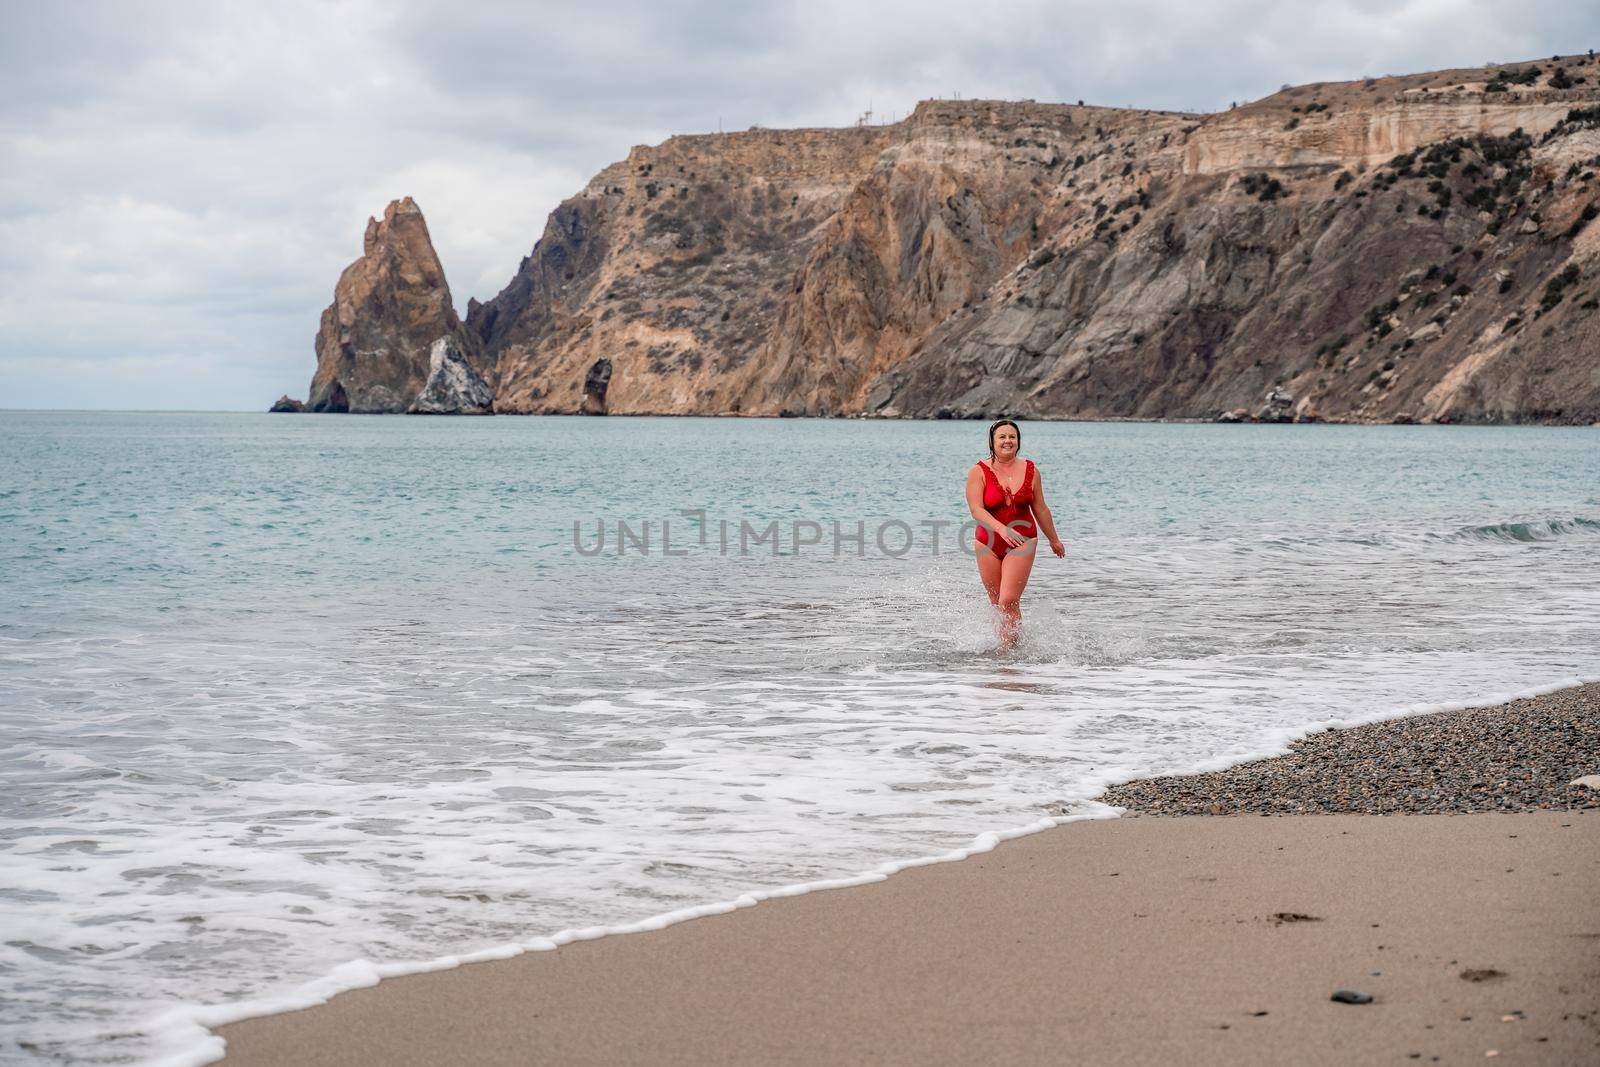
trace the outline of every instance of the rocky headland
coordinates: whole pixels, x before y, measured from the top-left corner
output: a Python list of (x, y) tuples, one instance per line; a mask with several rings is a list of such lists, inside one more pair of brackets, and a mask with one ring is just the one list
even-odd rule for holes
[(506, 288), (458, 319), (420, 211), (408, 197), (368, 224), (363, 255), (345, 271), (322, 321), (308, 410), (319, 411), (1076, 418), (1382, 422), (1593, 423), (1600, 412), (1600, 62), (1589, 55), (1293, 88), (1221, 113), (1195, 114), (1025, 102), (927, 100), (895, 125), (680, 136), (635, 149), (558, 207)]
[(419, 207), (408, 197), (389, 204), (382, 220), (369, 219), (361, 257), (344, 270), (337, 284), (333, 303), (323, 312), (316, 340), (317, 366), (305, 408), (312, 412), (489, 414), (492, 409), (492, 391), (481, 372), (486, 368), (476, 336), (458, 320), (446, 280)]

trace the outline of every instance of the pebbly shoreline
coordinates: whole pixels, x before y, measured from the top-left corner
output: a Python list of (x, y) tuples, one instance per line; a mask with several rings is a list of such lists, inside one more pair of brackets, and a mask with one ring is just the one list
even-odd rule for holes
[[(536, 1048), (548, 1062), (775, 1063), (1059, 1062), (1064, 1047), (1089, 1063), (1465, 1062), (1492, 1055), (1539, 1063), (1591, 1062), (1600, 1048), (1592, 947), (1600, 817), (1567, 809), (1600, 807), (1600, 793), (1567, 783), (1600, 768), (1600, 683), (1502, 705), (1412, 718), (1307, 737), (1290, 754), (1212, 774), (1134, 782), (1108, 791), (1103, 799), (1148, 814), (1308, 813), (1281, 819), (1131, 818), (1074, 822), (956, 862), (913, 867), (881, 882), (782, 898), (623, 937), (604, 937), (446, 971), (419, 973), (340, 994), (322, 1006), (223, 1025), (228, 1067), (389, 1067), (454, 1062), (521, 1067)], [(1334, 1002), (1334, 989), (1358, 989), (1370, 1008)], [(1360, 813), (1419, 812), (1419, 818), (1370, 819)]]
[(1290, 753), (1209, 773), (1139, 780), (1110, 788), (1098, 799), (1128, 810), (1128, 816), (1263, 814), (1444, 814), (1600, 808), (1600, 790), (1569, 784), (1582, 776), (1600, 774), (1600, 683), (1591, 683), (1505, 704), (1398, 719), (1344, 730), (1329, 730), (1292, 743)]

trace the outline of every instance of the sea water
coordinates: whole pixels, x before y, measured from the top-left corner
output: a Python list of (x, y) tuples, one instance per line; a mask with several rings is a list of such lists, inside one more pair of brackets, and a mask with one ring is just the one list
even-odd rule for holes
[(879, 869), (1084, 810), (1108, 782), (1244, 760), (1320, 726), (1484, 700), (1600, 674), (1600, 429), (1025, 423), (1022, 451), (1038, 463), (1067, 558), (1040, 557), (1024, 600), (1026, 638), (1003, 653), (962, 532), (964, 472), (986, 452), (984, 425), (962, 422), (0, 413), (0, 1060), (105, 1063), (215, 1055), (183, 1006), (269, 1003), (361, 959), (392, 969)]

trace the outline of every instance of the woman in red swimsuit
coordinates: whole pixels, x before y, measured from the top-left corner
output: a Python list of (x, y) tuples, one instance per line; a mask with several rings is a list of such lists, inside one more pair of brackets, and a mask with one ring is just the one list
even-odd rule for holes
[(1013, 646), (1020, 635), (1020, 601), (1034, 561), (1038, 529), (1042, 528), (1056, 557), (1064, 557), (1064, 546), (1057, 535), (1050, 510), (1045, 504), (1041, 478), (1032, 461), (1019, 459), (1020, 431), (1012, 420), (1000, 419), (989, 427), (990, 462), (979, 461), (967, 472), (966, 499), (976, 524), (977, 564), (986, 593), (1001, 613), (1000, 635), (1003, 648)]

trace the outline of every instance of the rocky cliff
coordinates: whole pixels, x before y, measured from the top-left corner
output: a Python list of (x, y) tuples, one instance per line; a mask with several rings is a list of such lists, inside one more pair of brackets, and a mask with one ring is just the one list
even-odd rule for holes
[(906, 121), (842, 130), (752, 130), (637, 147), (555, 211), (509, 285), (458, 327), (418, 214), (391, 258), (406, 299), (372, 297), (374, 230), (325, 317), (311, 407), (325, 409), (337, 384), (356, 410), (411, 410), (425, 377), (428, 344), (450, 336), (463, 364), (478, 370), (498, 412), (1239, 418), (1481, 422), (1600, 420), (1600, 65), (1590, 56), (1287, 89), (1257, 103), (1206, 116), (1034, 102), (924, 101)]
[(458, 414), (489, 413), (493, 392), (478, 368), (480, 344), (459, 320), (420, 208), (408, 197), (389, 204), (381, 221), (370, 218), (364, 238), (363, 255), (341, 273), (332, 304), (324, 311), (316, 341), (317, 364), (306, 407), (315, 412)]

